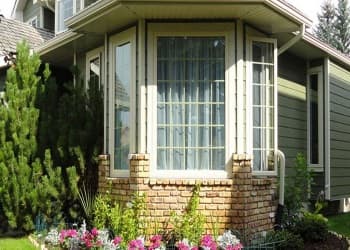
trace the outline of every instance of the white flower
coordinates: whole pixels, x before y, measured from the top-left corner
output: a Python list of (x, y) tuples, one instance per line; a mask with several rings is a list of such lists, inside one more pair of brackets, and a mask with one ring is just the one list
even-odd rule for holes
[(234, 246), (240, 243), (240, 240), (229, 230), (228, 230), (224, 232), (224, 234), (218, 237), (218, 243), (221, 248), (226, 249), (226, 247), (230, 245), (233, 246)]

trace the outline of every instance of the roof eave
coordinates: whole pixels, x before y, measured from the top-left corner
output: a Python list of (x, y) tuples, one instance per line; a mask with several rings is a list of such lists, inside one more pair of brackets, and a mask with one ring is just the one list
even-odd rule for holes
[(321, 41), (310, 33), (305, 33), (303, 37), (303, 40), (316, 47), (325, 52), (331, 59), (336, 60), (346, 65), (348, 69), (349, 67), (350, 69), (350, 58), (337, 50), (336, 49)]
[[(69, 18), (65, 22), (65, 24), (68, 29), (76, 29), (80, 26), (87, 22), (91, 22), (92, 19), (95, 19), (105, 11), (110, 10), (114, 8), (119, 5), (127, 6), (129, 4), (137, 2), (138, 3), (150, 3), (154, 2), (161, 3), (165, 3), (174, 2), (174, 0), (164, 0), (160, 1), (152, 0), (112, 0), (101, 0), (90, 6), (86, 8), (79, 13)], [(303, 14), (294, 7), (288, 3), (275, 0), (221, 0), (217, 2), (224, 3), (260, 3), (265, 4), (287, 18), (299, 24), (303, 24), (307, 27), (312, 27), (312, 20)], [(183, 2), (187, 4), (192, 3), (197, 3), (201, 2), (204, 3), (208, 2), (212, 2), (212, 0), (178, 0), (175, 2), (179, 3)]]
[(82, 36), (84, 35), (82, 34), (78, 34), (74, 32), (70, 31), (67, 31), (63, 33), (58, 35), (52, 39), (46, 42), (42, 45), (38, 46), (35, 50), (39, 55), (42, 55), (54, 50), (59, 47), (77, 39)]

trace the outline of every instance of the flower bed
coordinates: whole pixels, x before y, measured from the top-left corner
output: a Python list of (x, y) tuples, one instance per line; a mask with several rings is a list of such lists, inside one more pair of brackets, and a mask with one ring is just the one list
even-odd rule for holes
[[(129, 250), (164, 250), (169, 247), (167, 243), (161, 235), (156, 235), (146, 238), (141, 236), (128, 242), (124, 242), (120, 236), (110, 237), (108, 230), (98, 230), (94, 228), (88, 231), (84, 223), (79, 230), (73, 229), (61, 230), (59, 233), (57, 229), (51, 229), (45, 239), (46, 249), (69, 249), (73, 250), (84, 249), (122, 250), (126, 249)], [(179, 250), (196, 250), (200, 249), (207, 250), (239, 250), (243, 249), (243, 246), (238, 238), (230, 231), (227, 231), (216, 239), (211, 235), (204, 235), (201, 239), (200, 244), (196, 244), (186, 239), (183, 239), (175, 243), (175, 247)]]

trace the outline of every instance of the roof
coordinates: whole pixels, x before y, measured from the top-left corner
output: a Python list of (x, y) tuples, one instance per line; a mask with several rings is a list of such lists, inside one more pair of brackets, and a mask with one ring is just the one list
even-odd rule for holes
[(1, 35), (0, 44), (0, 54), (8, 52), (12, 52), (16, 51), (16, 47), (18, 42), (20, 42), (24, 40), (28, 42), (28, 43), (31, 48), (35, 48), (54, 37), (54, 34), (50, 31), (44, 29), (36, 28), (28, 24), (15, 20), (11, 19), (7, 19), (3, 17), (0, 17), (0, 37)]

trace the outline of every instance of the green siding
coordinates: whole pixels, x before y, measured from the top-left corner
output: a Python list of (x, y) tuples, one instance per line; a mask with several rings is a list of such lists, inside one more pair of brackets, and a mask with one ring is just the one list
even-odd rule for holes
[(305, 61), (287, 53), (283, 53), (279, 58), (278, 83), (278, 142), (279, 147), (284, 153), (286, 157), (287, 176), (293, 170), (296, 154), (302, 152), (306, 157), (307, 145), (307, 115), (306, 92), (306, 63)]
[(40, 20), (41, 12), (40, 10), (41, 8), (39, 4), (34, 4), (33, 6), (33, 1), (29, 0), (30, 1), (27, 1), (26, 5), (23, 10), (23, 22), (27, 22), (31, 19), (36, 16), (37, 18), (37, 27), (41, 27)]
[(350, 197), (350, 72), (332, 63), (330, 65), (330, 163), (331, 199), (337, 199), (346, 197)]

